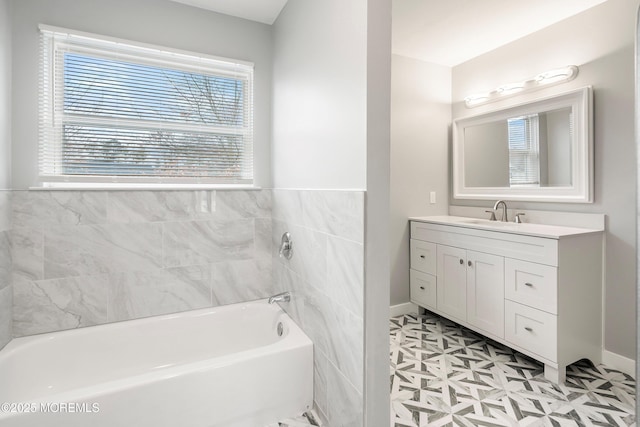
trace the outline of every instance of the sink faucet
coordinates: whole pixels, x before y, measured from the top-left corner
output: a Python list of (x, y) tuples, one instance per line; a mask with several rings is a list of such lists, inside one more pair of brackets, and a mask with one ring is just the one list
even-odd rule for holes
[(268, 303), (271, 304), (278, 302), (289, 302), (291, 298), (291, 296), (290, 292), (282, 292), (284, 293), (277, 294), (273, 296), (272, 296), (268, 299)]
[(502, 205), (502, 215), (500, 221), (505, 222), (509, 221), (508, 220), (507, 211), (507, 207), (506, 203), (502, 200), (498, 200), (495, 204), (493, 208), (494, 212), (497, 210), (500, 205)]

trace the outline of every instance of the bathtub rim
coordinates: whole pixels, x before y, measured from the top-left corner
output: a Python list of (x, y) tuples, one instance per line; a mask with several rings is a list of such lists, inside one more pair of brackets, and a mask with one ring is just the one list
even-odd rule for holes
[[(267, 306), (282, 318), (288, 319), (287, 334), (284, 339), (279, 339), (269, 344), (219, 356), (207, 359), (175, 364), (93, 384), (80, 386), (75, 388), (34, 398), (19, 399), (20, 401), (37, 404), (51, 402), (72, 402), (84, 399), (89, 395), (103, 394), (134, 387), (141, 384), (148, 384), (156, 381), (186, 374), (221, 368), (236, 363), (240, 363), (253, 359), (281, 352), (311, 347), (313, 353), (313, 342), (301, 329), (282, 307), (273, 304), (269, 305), (267, 299), (252, 301), (148, 317), (61, 331), (52, 332), (17, 338), (13, 340), (0, 351), (0, 362), (11, 357), (14, 353), (47, 341), (54, 339), (59, 336), (76, 335), (80, 337), (98, 329), (117, 329), (126, 328), (131, 322), (142, 323), (158, 323), (178, 317), (184, 317), (193, 318), (215, 313), (221, 310), (230, 311), (262, 304)], [(0, 420), (9, 418), (13, 414), (0, 412)], [(18, 402), (8, 396), (6, 402)]]
[[(115, 330), (125, 328), (132, 322), (139, 324), (153, 323), (167, 321), (176, 318), (194, 318), (211, 314), (221, 311), (230, 311), (262, 304), (267, 307), (272, 307), (274, 311), (278, 311), (289, 319), (296, 328), (289, 328), (290, 333), (302, 332), (305, 337), (308, 338), (301, 328), (283, 308), (276, 304), (268, 304), (268, 298), (217, 306), (164, 314), (147, 316), (139, 318), (122, 320), (95, 325), (85, 326), (68, 329), (41, 333), (14, 338), (0, 350), (0, 363), (10, 354), (16, 351), (16, 348), (23, 348), (26, 346), (32, 346), (42, 341), (54, 340), (61, 336), (65, 337), (71, 335), (80, 335), (89, 334), (97, 330)], [(272, 345), (278, 343), (278, 341), (268, 345)]]

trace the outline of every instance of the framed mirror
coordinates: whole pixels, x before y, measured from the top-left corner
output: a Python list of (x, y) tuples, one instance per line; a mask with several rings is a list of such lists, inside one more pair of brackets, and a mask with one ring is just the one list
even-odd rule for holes
[(475, 116), (455, 120), (453, 126), (453, 197), (457, 199), (497, 199), (531, 201), (587, 203), (593, 203), (593, 152), (592, 119), (592, 91), (590, 87), (580, 89)]

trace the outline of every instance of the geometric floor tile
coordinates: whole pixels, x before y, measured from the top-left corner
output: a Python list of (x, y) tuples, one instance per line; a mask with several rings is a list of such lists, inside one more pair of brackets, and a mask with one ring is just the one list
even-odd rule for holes
[(587, 360), (568, 366), (566, 382), (561, 385), (554, 384), (544, 378), (542, 364), (522, 354), (428, 311), (426, 315), (403, 315), (390, 319), (391, 427), (452, 426), (630, 426), (635, 425), (635, 381), (631, 376), (601, 365), (594, 367)]

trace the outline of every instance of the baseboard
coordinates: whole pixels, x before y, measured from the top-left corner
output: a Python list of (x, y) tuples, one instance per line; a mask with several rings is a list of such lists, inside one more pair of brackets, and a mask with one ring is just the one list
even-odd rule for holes
[(390, 306), (390, 317), (394, 317), (407, 314), (418, 314), (418, 306), (410, 302), (406, 303)]
[(611, 368), (616, 369), (634, 377), (636, 377), (636, 361), (634, 360), (609, 351), (603, 349), (602, 356), (602, 361), (604, 365)]

